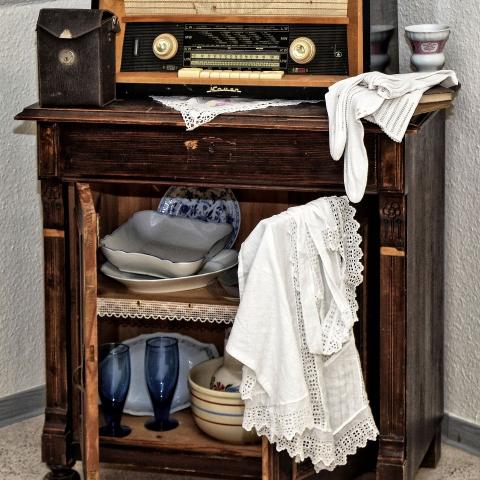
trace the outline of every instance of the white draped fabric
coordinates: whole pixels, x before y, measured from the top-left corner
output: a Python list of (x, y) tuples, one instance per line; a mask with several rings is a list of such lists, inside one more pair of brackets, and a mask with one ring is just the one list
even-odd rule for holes
[(375, 72), (366, 73), (340, 81), (331, 87), (325, 97), (329, 120), (330, 152), (333, 159), (338, 160), (344, 155), (344, 180), (347, 195), (352, 202), (357, 203), (363, 198), (367, 182), (368, 170), (368, 156), (363, 141), (364, 137), (363, 118), (380, 126), (385, 133), (396, 142), (401, 142), (411, 119), (425, 91), (436, 85), (451, 87), (458, 84), (457, 76), (453, 71), (443, 70), (435, 72), (426, 72), (392, 75)]
[(311, 459), (316, 470), (331, 470), (346, 463), (347, 456), (377, 437), (378, 432), (373, 420), (364, 386), (360, 363), (351, 328), (357, 319), (356, 287), (362, 282), (360, 237), (352, 208), (345, 197), (329, 197), (316, 200), (304, 206), (291, 208), (285, 212), (260, 222), (241, 247), (239, 262), (240, 305), (227, 347), (228, 352), (244, 364), (241, 394), (245, 402), (244, 429), (255, 428), (258, 434), (267, 436), (279, 451), (285, 450), (298, 461)]

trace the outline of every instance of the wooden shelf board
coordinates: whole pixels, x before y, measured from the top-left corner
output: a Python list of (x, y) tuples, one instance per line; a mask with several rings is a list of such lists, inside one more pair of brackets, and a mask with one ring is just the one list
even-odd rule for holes
[(178, 303), (196, 305), (216, 305), (237, 307), (240, 301), (221, 295), (225, 293), (221, 287), (216, 281), (205, 287), (197, 289), (184, 291), (158, 294), (152, 294), (136, 293), (129, 290), (121, 284), (99, 273), (98, 278), (98, 291), (97, 296), (100, 298), (133, 300), (154, 302), (156, 301), (164, 303)]
[(144, 294), (132, 292), (117, 282), (99, 273), (97, 289), (97, 316), (102, 317), (109, 317), (166, 320), (174, 320), (197, 321), (206, 323), (229, 324), (233, 323), (237, 310), (239, 301), (225, 296), (227, 294), (216, 281), (206, 287), (187, 291), (159, 294)]
[(348, 25), (350, 20), (348, 16), (293, 16), (279, 15), (275, 16), (261, 15), (239, 15), (235, 16), (231, 15), (202, 15), (196, 14), (194, 15), (136, 15), (126, 16), (121, 18), (122, 23), (136, 23), (153, 22), (166, 23), (170, 22), (177, 23), (246, 23), (273, 24), (280, 24), (284, 23), (293, 24), (341, 24)]
[(326, 88), (347, 77), (339, 75), (296, 75), (290, 74), (284, 75), (282, 79), (277, 80), (257, 79), (253, 79), (217, 78), (213, 79), (207, 78), (178, 78), (177, 72), (119, 72), (116, 77), (117, 83), (136, 84), (162, 84), (217, 85), (235, 86), (239, 87), (244, 86), (297, 87), (303, 87)]
[(129, 435), (123, 438), (100, 437), (100, 445), (114, 445), (124, 447), (143, 447), (166, 451), (179, 451), (206, 455), (211, 456), (215, 455), (224, 456), (246, 457), (262, 459), (261, 444), (243, 445), (229, 444), (209, 437), (198, 429), (189, 410), (183, 410), (172, 415), (179, 421), (179, 426), (175, 429), (168, 432), (155, 432), (145, 429), (144, 424), (148, 417), (140, 417), (128, 415), (123, 415), (122, 424), (130, 427), (132, 431)]

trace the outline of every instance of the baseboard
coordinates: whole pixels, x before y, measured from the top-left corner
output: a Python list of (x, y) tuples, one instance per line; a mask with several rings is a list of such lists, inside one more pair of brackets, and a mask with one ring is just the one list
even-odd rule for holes
[(0, 428), (38, 415), (43, 414), (45, 407), (45, 386), (40, 386), (5, 397), (0, 398)]
[(464, 450), (475, 455), (480, 456), (480, 426), (466, 421), (451, 415), (445, 413), (442, 426), (442, 438), (445, 443)]

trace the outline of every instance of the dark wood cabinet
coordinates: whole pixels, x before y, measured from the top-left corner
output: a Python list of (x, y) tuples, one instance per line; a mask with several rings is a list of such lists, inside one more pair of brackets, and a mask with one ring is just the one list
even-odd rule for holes
[(194, 426), (189, 410), (178, 414), (182, 426), (161, 436), (145, 430), (141, 419), (126, 416), (133, 434), (121, 439), (98, 438), (98, 343), (123, 340), (138, 334), (159, 331), (178, 331), (216, 344), (222, 351), (224, 329), (235, 316), (237, 302), (220, 297), (215, 285), (178, 294), (144, 295), (130, 293), (97, 273), (97, 239), (110, 232), (137, 210), (156, 208), (168, 185), (219, 186), (233, 188), (240, 203), (243, 219), (237, 247), (261, 219), (322, 195), (343, 194), (343, 162), (334, 162), (328, 154), (328, 120), (321, 104), (225, 115), (192, 132), (186, 132), (179, 114), (148, 101), (118, 101), (103, 109), (43, 109), (33, 105), (16, 117), (38, 122), (38, 169), (42, 190), (45, 263), (47, 403), (43, 441), (43, 460), (51, 467), (50, 479), (77, 478), (71, 466), (82, 458), (87, 480), (100, 479), (99, 461), (126, 467), (225, 479), (296, 480), (374, 478), (378, 480), (412, 480), (420, 465), (434, 467), (440, 455), (440, 426), (443, 409), (443, 273), (444, 113), (416, 116), (403, 143), (397, 144), (367, 123), (365, 139), (370, 160), (367, 193), (356, 209), (363, 239), (364, 282), (357, 292), (360, 306), (356, 337), (373, 411), (380, 430), (380, 439), (350, 458), (347, 466), (316, 475), (308, 463), (297, 465), (267, 443), (243, 446), (225, 444), (207, 437)]

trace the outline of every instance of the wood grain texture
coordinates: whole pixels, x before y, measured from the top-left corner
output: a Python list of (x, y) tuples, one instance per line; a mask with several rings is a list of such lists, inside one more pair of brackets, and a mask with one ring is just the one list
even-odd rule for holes
[(206, 435), (200, 431), (194, 422), (191, 411), (187, 409), (173, 414), (174, 418), (178, 420), (180, 426), (166, 434), (147, 430), (144, 425), (151, 417), (123, 415), (122, 424), (130, 427), (133, 431), (124, 438), (100, 437), (101, 445), (138, 446), (148, 447), (155, 450), (172, 451), (185, 451), (185, 439), (188, 439), (190, 452), (212, 457), (219, 456), (235, 456), (245, 458), (255, 458), (260, 462), (262, 453), (260, 444), (244, 445), (231, 444), (217, 440)]
[(403, 470), (406, 456), (406, 392), (405, 387), (406, 353), (405, 348), (406, 322), (405, 287), (406, 262), (405, 257), (391, 256), (381, 256), (380, 261), (380, 377), (380, 431), (377, 476), (378, 480), (390, 480), (389, 471)]
[(134, 447), (130, 446), (123, 448), (115, 445), (103, 445), (100, 453), (101, 463), (110, 464), (115, 468), (120, 468), (128, 470), (140, 470), (149, 472), (161, 473), (171, 476), (187, 477), (214, 478), (220, 480), (261, 480), (261, 461), (257, 458), (222, 456), (209, 457), (188, 452), (188, 450), (171, 452), (157, 451), (151, 451), (143, 447)]
[[(428, 453), (427, 463), (433, 465), (437, 462), (440, 454), (438, 437), (443, 413), (443, 353), (444, 323), (443, 319), (444, 249), (444, 191), (445, 187), (444, 166), (445, 151), (444, 136), (444, 113), (440, 112), (424, 125), (424, 129), (413, 139), (406, 139), (406, 178), (408, 191), (407, 204), (407, 231), (416, 233), (407, 237), (407, 314), (408, 318), (406, 352), (407, 371), (406, 388), (409, 393), (407, 400), (407, 456), (409, 460), (409, 475), (412, 476)], [(426, 372), (426, 375), (417, 375), (417, 371)]]
[(285, 451), (281, 452), (277, 452), (275, 444), (270, 444), (265, 438), (262, 445), (262, 480), (290, 480), (294, 478), (294, 462)]
[[(96, 318), (91, 303), (97, 283), (94, 276), (96, 212), (101, 214), (100, 233), (108, 233), (138, 209), (154, 209), (169, 183), (188, 185), (226, 185), (234, 187), (242, 208), (243, 223), (240, 242), (261, 219), (324, 194), (343, 193), (343, 165), (332, 161), (328, 154), (328, 123), (323, 105), (310, 105), (221, 116), (195, 132), (186, 133), (180, 114), (148, 101), (117, 102), (103, 109), (44, 109), (29, 106), (18, 118), (40, 121), (39, 142), (43, 144), (45, 171), (57, 175), (41, 182), (44, 211), (46, 277), (53, 277), (47, 300), (47, 332), (48, 404), (42, 451), (56, 478), (69, 473), (74, 457), (81, 457), (77, 447), (84, 436), (80, 427), (82, 409), (79, 394), (80, 365), (93, 351), (85, 346), (96, 345), (94, 325)], [(434, 465), (439, 457), (438, 419), (441, 412), (441, 368), (436, 367), (442, 356), (441, 303), (443, 251), (438, 232), (443, 228), (443, 115), (424, 115), (414, 118), (405, 144), (398, 146), (381, 135), (377, 127), (366, 124), (366, 139), (371, 161), (368, 194), (356, 208), (364, 241), (365, 283), (358, 293), (360, 321), (356, 333), (372, 409), (380, 427), (377, 480), (412, 480), (418, 464)], [(167, 450), (140, 442), (126, 445), (102, 443), (101, 459), (125, 467), (230, 479), (259, 479), (266, 470), (268, 480), (291, 479), (351, 480), (360, 472), (371, 472), (377, 453), (375, 444), (349, 459), (348, 466), (314, 477), (310, 464), (294, 465), (269, 446), (263, 459), (225, 454), (213, 457), (197, 452)], [(121, 340), (143, 333), (177, 330), (223, 348), (223, 327), (114, 318), (100, 321), (99, 337), (102, 341)], [(82, 250), (91, 252), (80, 263), (74, 210), (76, 181), (91, 179), (91, 195), (84, 199), (88, 239)], [(91, 398), (83, 408), (87, 416), (96, 415), (96, 389), (90, 388)], [(56, 124), (54, 148), (51, 135), (41, 134), (42, 128)], [(90, 425), (87, 444), (94, 445), (97, 428)], [(89, 272), (81, 290), (80, 273)], [(89, 319), (82, 333), (80, 318)], [(92, 387), (93, 371), (87, 373)], [(84, 289), (88, 297), (78, 297)]]
[(188, 14), (193, 18), (204, 15), (214, 21), (220, 16), (230, 16), (235, 15), (243, 18), (251, 16), (262, 17), (273, 15), (277, 16), (277, 24), (279, 21), (278, 17), (281, 16), (281, 21), (286, 22), (298, 15), (315, 18), (329, 16), (346, 16), (349, 0), (297, 0), (293, 1), (277, 0), (264, 1), (252, 0), (231, 0), (227, 1), (211, 0), (204, 0), (200, 2), (192, 2), (188, 0), (179, 0), (175, 1), (169, 0), (125, 0), (126, 14), (134, 16), (145, 14), (161, 14), (176, 18), (177, 14)]
[(57, 123), (53, 123), (49, 124), (37, 124), (37, 136), (39, 140), (37, 143), (37, 151), (38, 173), (39, 178), (51, 178), (57, 176), (59, 164), (59, 148), (58, 125)]
[(100, 0), (99, 4), (99, 8), (113, 12), (117, 17), (120, 23), (120, 32), (118, 32), (116, 36), (115, 57), (115, 63), (116, 73), (120, 72), (122, 59), (123, 45), (125, 34), (125, 24), (122, 20), (125, 16), (125, 5), (123, 0)]
[[(32, 120), (50, 123), (54, 122), (63, 123), (79, 123), (83, 125), (87, 123), (117, 125), (121, 124), (134, 125), (155, 125), (164, 127), (175, 126), (184, 128), (185, 124), (180, 114), (174, 110), (163, 106), (150, 99), (139, 99), (137, 100), (119, 100), (108, 105), (101, 109), (89, 108), (42, 108), (35, 104), (27, 107), (14, 118), (18, 120)], [(259, 110), (220, 115), (208, 123), (202, 126), (202, 131), (220, 127), (241, 129), (246, 128), (259, 129), (263, 131), (276, 130), (295, 131), (328, 132), (328, 119), (324, 103), (314, 104), (302, 104), (292, 107), (273, 107)], [(413, 118), (406, 133), (411, 134), (419, 130), (431, 116), (427, 114)], [(365, 132), (370, 133), (381, 133), (380, 129), (375, 125), (369, 122), (364, 122)]]
[[(68, 329), (66, 319), (67, 313), (65, 285), (65, 239), (61, 236), (52, 237), (47, 235), (44, 239), (44, 270), (45, 292), (45, 311), (49, 313), (45, 317), (46, 355), (46, 368), (47, 376), (45, 422), (42, 437), (42, 460), (48, 464), (51, 469), (62, 470), (69, 470), (74, 463), (69, 447), (71, 440), (69, 409), (68, 380), (69, 376), (66, 340)], [(43, 180), (41, 184), (44, 229), (54, 228), (63, 233), (64, 223), (64, 205), (62, 184), (54, 180)]]
[(327, 16), (319, 17), (303, 16), (299, 15), (291, 16), (286, 19), (283, 17), (279, 19), (279, 16), (257, 16), (247, 15), (243, 16), (233, 15), (217, 15), (212, 19), (212, 15), (188, 15), (184, 14), (174, 15), (158, 15), (136, 15), (134, 16), (128, 15), (122, 18), (122, 23), (165, 22), (171, 22), (173, 16), (176, 22), (212, 22), (212, 20), (218, 23), (271, 23), (276, 24), (280, 23), (299, 24), (350, 24), (350, 19), (346, 16)]
[(84, 480), (100, 480), (99, 461), (99, 435), (98, 398), (98, 343), (96, 302), (97, 296), (97, 267), (96, 263), (97, 241), (97, 218), (90, 189), (87, 184), (76, 184), (76, 207), (78, 228), (80, 239), (79, 243), (80, 251), (80, 285), (81, 291), (80, 314), (82, 333), (83, 377), (82, 434), (83, 448), (82, 455)]
[(363, 54), (363, 0), (349, 0), (348, 5), (348, 13), (349, 23), (347, 29), (349, 60), (349, 75), (354, 76), (363, 72), (364, 63)]
[[(257, 185), (296, 189), (300, 187), (309, 188), (326, 187), (332, 185), (343, 186), (343, 162), (334, 162), (329, 155), (327, 135), (306, 131), (300, 133), (294, 139), (283, 131), (272, 131), (267, 135), (257, 130), (231, 130), (219, 129), (206, 132), (198, 131), (179, 134), (175, 129), (164, 129), (160, 131), (154, 127), (123, 126), (119, 127), (69, 125), (62, 128), (62, 155), (65, 159), (64, 177), (68, 179), (89, 179), (94, 170), (96, 177), (127, 179), (147, 179), (172, 184), (198, 182), (230, 186)], [(373, 136), (367, 135), (366, 142), (370, 160), (368, 188), (376, 189), (375, 141)], [(133, 141), (136, 149), (130, 148)]]
[(378, 170), (378, 183), (380, 189), (385, 191), (404, 192), (404, 151), (403, 153), (404, 147), (403, 143), (394, 142), (385, 135), (379, 135), (378, 137), (379, 146), (378, 144), (379, 155), (382, 159), (380, 167)]
[(348, 77), (337, 75), (302, 75), (286, 74), (280, 79), (246, 79), (224, 78), (186, 78), (178, 77), (176, 72), (121, 72), (117, 74), (117, 82), (131, 84), (161, 84), (182, 85), (186, 84), (195, 85), (245, 86), (276, 87), (297, 87), (302, 88), (315, 87), (319, 88), (324, 87), (329, 87), (335, 83)]

